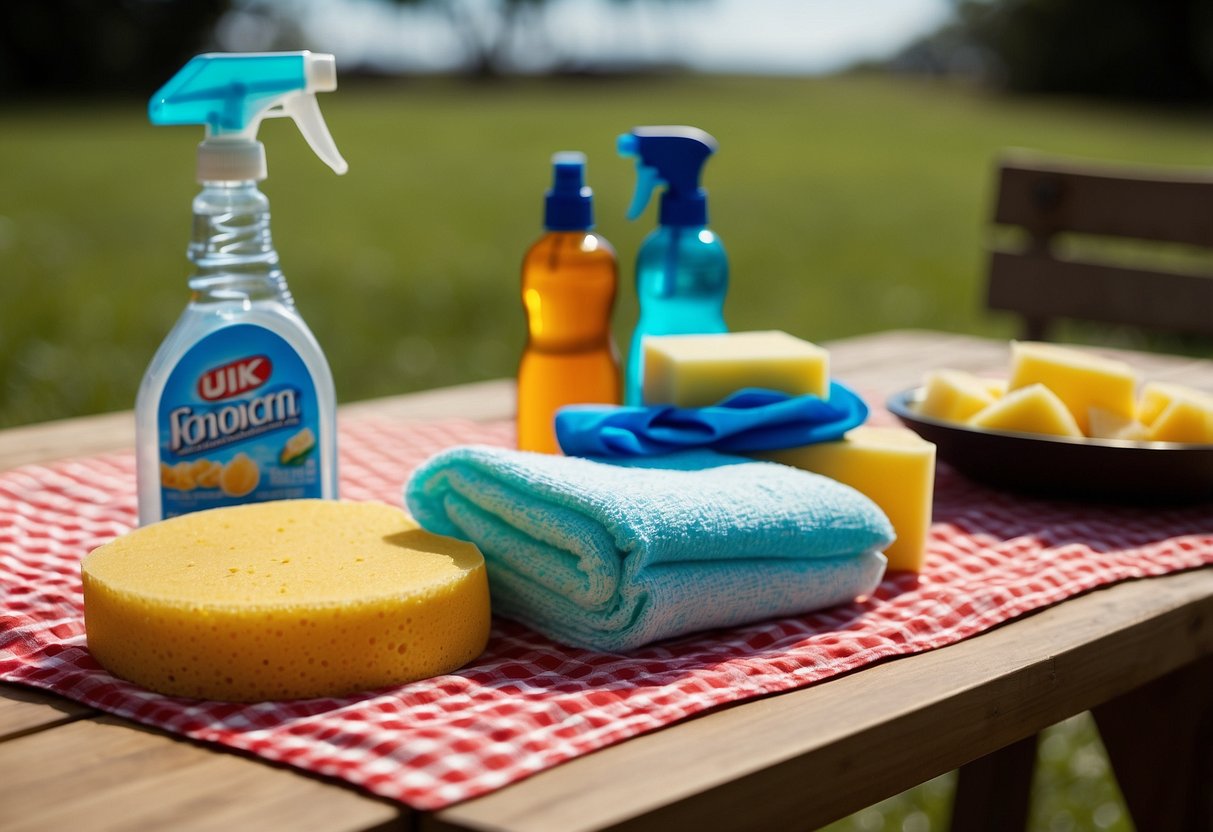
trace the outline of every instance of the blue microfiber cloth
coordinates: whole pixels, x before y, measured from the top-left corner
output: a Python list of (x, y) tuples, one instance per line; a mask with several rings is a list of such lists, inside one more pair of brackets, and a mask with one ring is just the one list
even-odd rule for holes
[(704, 447), (727, 453), (746, 453), (794, 447), (841, 438), (847, 431), (865, 422), (869, 410), (861, 398), (843, 384), (831, 382), (828, 400), (814, 395), (791, 396), (782, 392), (753, 388), (741, 389), (713, 406), (685, 409), (669, 405), (651, 406), (570, 405), (560, 409), (555, 416), (555, 432), (561, 449), (568, 455), (595, 457), (628, 457), (661, 455), (688, 448)]
[(680, 634), (833, 606), (874, 590), (887, 564), (881, 550), (895, 538), (889, 521), (867, 497), (835, 481), (792, 467), (697, 450), (620, 464), (478, 446), (460, 446), (434, 455), (413, 474), (405, 489), (406, 504), (424, 529), (475, 542), (486, 557), (495, 612), (525, 623), (559, 642), (606, 651), (621, 651)]

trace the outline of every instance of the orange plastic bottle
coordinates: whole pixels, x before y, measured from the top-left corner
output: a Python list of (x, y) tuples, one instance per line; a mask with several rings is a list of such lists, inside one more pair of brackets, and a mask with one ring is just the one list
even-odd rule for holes
[(554, 184), (546, 196), (545, 227), (548, 232), (527, 251), (522, 268), (522, 295), (528, 334), (517, 377), (517, 437), (519, 449), (558, 454), (553, 418), (560, 407), (578, 403), (620, 403), (622, 373), (609, 325), (617, 287), (617, 268), (614, 250), (607, 240), (593, 231), (592, 191), (584, 185), (585, 155), (565, 152), (553, 156)]

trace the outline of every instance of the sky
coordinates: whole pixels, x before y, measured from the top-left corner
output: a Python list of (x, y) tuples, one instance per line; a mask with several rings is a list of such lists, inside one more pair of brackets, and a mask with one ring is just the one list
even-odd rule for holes
[[(547, 65), (533, 56), (556, 55), (577, 63), (608, 65), (648, 62), (684, 64), (703, 71), (772, 74), (820, 74), (840, 69), (857, 61), (887, 57), (912, 40), (939, 27), (952, 14), (950, 0), (701, 0), (697, 2), (637, 2), (614, 5), (601, 0), (558, 0), (549, 4), (543, 27), (527, 27), (515, 53), (522, 70), (543, 70)], [(435, 11), (397, 7), (378, 0), (343, 0), (312, 5), (302, 19), (314, 48), (335, 53), (345, 60), (410, 71), (442, 71), (456, 68), (462, 48), (453, 28)], [(232, 44), (241, 49), (264, 48), (253, 42)], [(465, 8), (490, 0), (463, 0)]]

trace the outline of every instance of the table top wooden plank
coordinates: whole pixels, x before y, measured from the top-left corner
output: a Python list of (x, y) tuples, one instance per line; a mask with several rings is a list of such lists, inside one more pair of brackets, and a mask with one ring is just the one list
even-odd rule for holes
[[(538, 832), (696, 828), (731, 830), (780, 828), (792, 816), (802, 829), (816, 828), (947, 771), (1213, 652), (1213, 570), (1204, 569), (1100, 589), (966, 641), (913, 657), (891, 661), (806, 688), (723, 709), (543, 772), (522, 784), (438, 812), (430, 828)], [(862, 769), (859, 779), (830, 775)]]
[(28, 688), (0, 683), (0, 742), (97, 713), (96, 710), (65, 698)]
[(511, 379), (496, 379), (422, 392), (405, 394), (343, 405), (340, 409), (340, 416), (373, 416), (377, 418), (408, 420), (443, 419), (461, 418), (476, 421), (488, 421), (514, 418), (516, 383)]
[[(827, 342), (833, 375), (852, 386), (884, 396), (920, 383), (926, 371), (946, 367), (996, 375), (1008, 372), (1009, 347), (1007, 342), (959, 334), (919, 330), (898, 330)], [(61, 458), (127, 449), (134, 446), (134, 421), (130, 411), (55, 421), (0, 430), (0, 471), (24, 464), (45, 462)], [(411, 393), (342, 405), (338, 417), (367, 417), (408, 420), (464, 418), (481, 421), (513, 418), (515, 385), (511, 379), (499, 379), (415, 393)], [(1213, 390), (1213, 361), (1094, 347), (1098, 352), (1132, 362), (1147, 378), (1177, 381)]]
[[(0, 430), (0, 471), (31, 463), (42, 463), (64, 458), (131, 449), (135, 442), (134, 415), (128, 411), (67, 419)], [(479, 421), (511, 418), (514, 411), (514, 384), (509, 379), (493, 380), (342, 405), (338, 417), (374, 416), (381, 418), (411, 420), (462, 418)]]
[(66, 457), (85, 456), (134, 447), (135, 435), (133, 413), (121, 412), (73, 418), (10, 428), (0, 431), (0, 471), (26, 464), (46, 462)]
[(29, 830), (172, 829), (178, 832), (243, 829), (290, 829), (296, 832), (358, 832), (405, 827), (407, 809), (316, 778), (182, 740), (111, 716), (73, 723), (0, 743), (0, 827), (9, 832)]

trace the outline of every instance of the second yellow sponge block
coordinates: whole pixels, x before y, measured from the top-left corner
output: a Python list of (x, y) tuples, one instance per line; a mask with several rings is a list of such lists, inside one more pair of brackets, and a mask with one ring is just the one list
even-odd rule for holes
[(479, 655), (486, 645), (491, 618), (484, 560), (475, 545), (422, 531), (402, 510), (384, 504), (294, 499), (196, 512), (139, 528), (93, 551), (82, 564), (86, 634), (90, 652), (110, 673), (162, 693), (198, 698), (245, 701), (341, 695), (415, 680), (453, 670)]
[(829, 391), (829, 353), (823, 348), (781, 331), (755, 331), (699, 335), (648, 336), (644, 340), (643, 402), (647, 405), (671, 404), (682, 407), (702, 407), (714, 404), (742, 388), (764, 388), (794, 395), (814, 394), (827, 399)]

